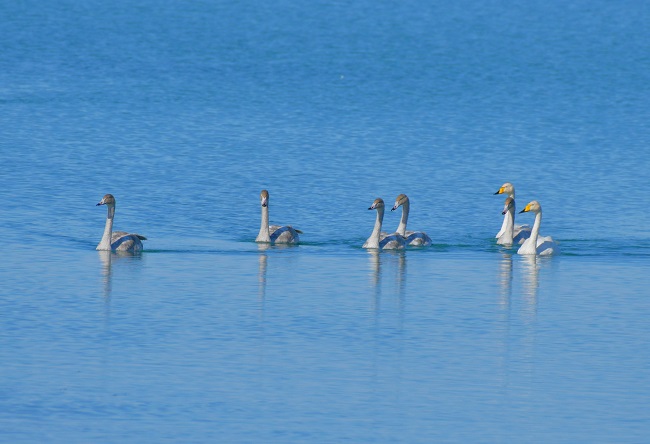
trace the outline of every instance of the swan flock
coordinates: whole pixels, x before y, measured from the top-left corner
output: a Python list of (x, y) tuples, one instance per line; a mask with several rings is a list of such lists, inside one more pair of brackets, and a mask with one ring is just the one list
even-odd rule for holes
[[(520, 213), (532, 212), (535, 216), (534, 223), (532, 228), (527, 225), (515, 225), (515, 190), (513, 185), (507, 181), (494, 194), (507, 194), (502, 213), (504, 217), (501, 228), (495, 237), (498, 245), (509, 247), (520, 245), (516, 253), (524, 255), (550, 255), (558, 252), (557, 243), (549, 236), (539, 235), (542, 216), (541, 204), (535, 200), (528, 203)], [(410, 201), (406, 194), (399, 194), (390, 212), (402, 208), (399, 224), (395, 232), (389, 234), (382, 231), (385, 206), (383, 199), (377, 197), (367, 210), (376, 210), (376, 218), (372, 232), (362, 247), (366, 249), (401, 250), (407, 247), (426, 247), (432, 244), (431, 238), (423, 231), (406, 230), (410, 209)], [(116, 201), (112, 194), (106, 194), (96, 206), (107, 206), (107, 215), (104, 232), (95, 250), (137, 253), (143, 250), (142, 242), (146, 237), (139, 234), (122, 231), (113, 231)], [(299, 244), (301, 231), (289, 225), (269, 225), (269, 210), (270, 196), (268, 190), (262, 190), (260, 194), (261, 224), (255, 242), (271, 244)]]

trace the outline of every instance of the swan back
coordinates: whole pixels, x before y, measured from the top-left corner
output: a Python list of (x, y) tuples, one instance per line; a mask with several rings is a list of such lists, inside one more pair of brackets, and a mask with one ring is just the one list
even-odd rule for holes
[(406, 241), (404, 237), (398, 234), (394, 233), (386, 236), (380, 240), (379, 245), (379, 249), (404, 249), (406, 245)]
[(407, 231), (405, 241), (407, 245), (414, 246), (431, 246), (432, 242), (431, 238), (424, 232), (420, 231)]

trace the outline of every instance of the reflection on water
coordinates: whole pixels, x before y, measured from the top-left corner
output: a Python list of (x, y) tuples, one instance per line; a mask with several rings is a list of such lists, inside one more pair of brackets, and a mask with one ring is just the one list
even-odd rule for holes
[(270, 247), (270, 244), (263, 244), (259, 243), (258, 246), (259, 255), (258, 260), (259, 265), (258, 268), (258, 294), (261, 302), (264, 302), (266, 293), (267, 274), (268, 260), (268, 256), (266, 252)]
[(102, 264), (102, 272), (103, 294), (104, 300), (107, 305), (110, 301), (112, 290), (112, 251), (98, 251), (99, 258)]
[(369, 261), (371, 272), (371, 282), (374, 288), (378, 287), (380, 283), (381, 264), (380, 259), (380, 253), (378, 250), (368, 249), (367, 252), (369, 256)]
[(402, 306), (404, 298), (406, 281), (406, 255), (403, 251), (398, 254), (397, 280), (398, 284), (398, 290), (400, 304)]
[(102, 292), (104, 304), (105, 315), (105, 319), (108, 320), (110, 313), (110, 306), (113, 290), (113, 276), (114, 272), (113, 268), (116, 261), (127, 260), (127, 264), (132, 264), (134, 260), (138, 262), (142, 257), (142, 253), (103, 251), (97, 251), (101, 265), (102, 287)]
[(379, 310), (381, 295), (381, 256), (379, 250), (371, 249), (367, 250), (369, 257), (369, 261), (371, 273), (370, 275), (372, 287), (374, 290), (372, 305), (373, 312), (377, 312)]
[(388, 252), (382, 252), (379, 250), (373, 250), (369, 249), (367, 252), (369, 256), (370, 274), (372, 288), (374, 289), (374, 295), (372, 305), (373, 311), (377, 312), (380, 310), (382, 290), (383, 268), (387, 266), (389, 267), (394, 266), (395, 270), (395, 280), (390, 282), (389, 285), (394, 283), (397, 291), (395, 293), (397, 297), (398, 309), (401, 318), (404, 309), (406, 285), (406, 252), (402, 251)]
[(537, 306), (537, 297), (539, 285), (539, 258), (535, 255), (523, 255), (522, 260), (524, 274), (523, 293), (526, 301), (529, 314), (532, 318), (536, 314)]
[(503, 309), (509, 308), (512, 294), (512, 277), (513, 267), (512, 254), (503, 252), (501, 261), (499, 263), (499, 275), (501, 292), (501, 296), (499, 303)]
[(268, 258), (267, 252), (273, 249), (277, 250), (282, 249), (296, 248), (299, 246), (292, 244), (279, 244), (261, 243), (257, 243), (257, 248), (259, 253), (258, 260), (258, 293), (261, 300), (264, 300), (266, 293), (267, 278)]

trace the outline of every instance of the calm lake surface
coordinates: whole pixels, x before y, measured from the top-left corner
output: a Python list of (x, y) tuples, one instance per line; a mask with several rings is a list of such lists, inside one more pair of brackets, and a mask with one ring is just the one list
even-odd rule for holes
[[(650, 156), (650, 5), (642, 1), (452, 2), (307, 2), (94, 1), (6, 2), (0, 6), (0, 204), (0, 232), (5, 246), (0, 264), (0, 442), (405, 442), (644, 442), (650, 434), (650, 218), (648, 211)], [(492, 195), (505, 181), (516, 184), (518, 209), (537, 199), (545, 209), (541, 232), (559, 241), (560, 253), (552, 257), (526, 257), (496, 244), (504, 197)], [(400, 192), (411, 197), (409, 228), (427, 231), (434, 245), (400, 252), (374, 252), (360, 248), (372, 230), (375, 213), (366, 209), (381, 196), (389, 209)], [(136, 256), (95, 251), (103, 230), (107, 209), (94, 206), (108, 192), (117, 198), (115, 227), (146, 235), (145, 250)], [(257, 245), (260, 189), (269, 189), (271, 223), (291, 224), (303, 231), (299, 247)], [(396, 229), (400, 212), (385, 212), (384, 230)], [(517, 222), (533, 224), (532, 214), (517, 214)]]

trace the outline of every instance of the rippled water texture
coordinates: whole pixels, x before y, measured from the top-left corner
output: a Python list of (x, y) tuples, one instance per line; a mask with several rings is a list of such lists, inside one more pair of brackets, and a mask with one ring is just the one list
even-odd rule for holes
[[(6, 2), (0, 6), (0, 204), (0, 232), (5, 246), (0, 266), (0, 440), (12, 442), (643, 442), (650, 433), (648, 300), (650, 123), (650, 7), (641, 1), (459, 2), (182, 2)], [(515, 183), (518, 210), (537, 199), (545, 211), (541, 231), (559, 241), (560, 255), (533, 259), (496, 245), (504, 197), (492, 195), (506, 181)], [(374, 222), (373, 199), (381, 196), (389, 209), (400, 192), (411, 197), (409, 228), (427, 231), (434, 245), (398, 253), (362, 250)], [(146, 235), (144, 253), (134, 256), (97, 252), (107, 210), (94, 205), (108, 192), (117, 198), (115, 227)], [(253, 243), (260, 226), (259, 190), (269, 189), (271, 223), (289, 223), (304, 232), (298, 247), (266, 247)], [(395, 230), (399, 212), (386, 211), (384, 230)], [(517, 222), (533, 224), (532, 214), (517, 214)]]

